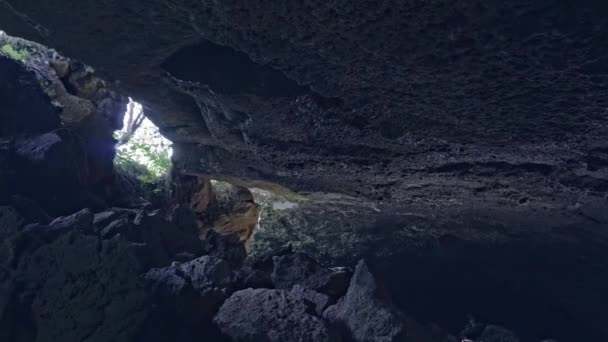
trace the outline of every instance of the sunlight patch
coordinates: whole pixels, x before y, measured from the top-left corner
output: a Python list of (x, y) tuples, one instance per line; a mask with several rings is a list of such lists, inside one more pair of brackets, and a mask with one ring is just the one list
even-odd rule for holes
[(125, 172), (131, 173), (144, 182), (153, 182), (167, 173), (171, 165), (172, 148), (170, 141), (161, 135), (158, 127), (144, 115), (144, 111), (142, 105), (129, 98), (129, 102), (126, 109), (123, 129), (115, 132), (115, 137), (117, 140), (115, 164), (120, 169)]

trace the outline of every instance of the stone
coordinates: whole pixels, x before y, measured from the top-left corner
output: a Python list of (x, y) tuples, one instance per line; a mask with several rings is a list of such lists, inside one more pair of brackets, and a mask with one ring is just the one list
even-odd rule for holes
[(132, 228), (131, 224), (127, 219), (123, 218), (121, 219), (115, 220), (111, 222), (105, 227), (101, 230), (100, 235), (103, 239), (108, 239), (122, 232), (128, 234), (130, 233), (130, 228)]
[(357, 265), (346, 294), (337, 304), (331, 306), (324, 311), (323, 317), (336, 324), (344, 326), (355, 341), (359, 342), (370, 341), (384, 342), (395, 341), (407, 341), (408, 331), (405, 317), (399, 312), (382, 296), (378, 284), (369, 270), (365, 261), (361, 260)]
[(188, 325), (195, 324), (201, 320), (210, 319), (231, 291), (232, 274), (227, 263), (222, 260), (208, 256), (204, 256), (181, 264), (177, 263), (163, 268), (155, 268), (145, 273), (142, 277), (145, 281), (149, 290), (162, 306), (162, 316), (176, 315), (178, 320), (183, 320)]
[(274, 267), (272, 274), (272, 281), (277, 289), (290, 289), (295, 285), (299, 285), (325, 294), (336, 300), (346, 293), (351, 274), (347, 268), (323, 268), (317, 261), (305, 254), (299, 252), (272, 257)]
[[(151, 311), (146, 305), (146, 297), (139, 281), (139, 275), (142, 270), (128, 242), (120, 239), (101, 241), (96, 236), (86, 235), (75, 227), (62, 231), (54, 240), (43, 243), (21, 243), (21, 247), (15, 246), (20, 253), (10, 260), (13, 267), (8, 279), (3, 277), (0, 288), (9, 285), (9, 294), (0, 292), (0, 304), (6, 298), (11, 298), (10, 302), (4, 306), (0, 305), (0, 336), (17, 336), (34, 340), (53, 339), (67, 341), (81, 340), (86, 338), (92, 341), (112, 340), (117, 341), (128, 341), (142, 325)], [(17, 279), (26, 286), (10, 286)], [(32, 235), (21, 235), (21, 239), (37, 239)], [(20, 240), (12, 239), (10, 243), (15, 243)]]
[(96, 225), (100, 226), (104, 226), (111, 222), (118, 214), (116, 211), (108, 210), (109, 211), (104, 211), (99, 213), (95, 213), (93, 223)]
[(329, 296), (301, 286), (296, 284), (290, 291), (293, 296), (304, 299), (306, 301), (312, 304), (317, 315), (321, 316), (324, 311), (328, 306), (330, 304), (330, 300)]
[[(9, 45), (15, 49), (28, 51), (27, 58), (16, 62), (0, 53), (0, 95), (3, 99), (0, 110), (3, 114), (0, 120), (0, 137), (4, 140), (0, 152), (0, 160), (6, 171), (0, 172), (0, 194), (4, 198), (18, 198), (13, 204), (28, 212), (27, 221), (47, 224), (45, 214), (53, 217), (67, 215), (86, 207), (99, 211), (107, 208), (115, 199), (108, 195), (115, 180), (113, 176), (114, 140), (112, 134), (117, 127), (109, 121), (122, 120), (126, 99), (105, 88), (102, 95), (89, 97), (84, 93), (78, 94), (70, 93), (74, 88), (67, 84), (66, 72), (70, 73), (76, 61), (61, 57), (58, 53), (36, 43), (5, 35), (0, 40), (0, 46)], [(96, 102), (109, 99), (114, 105), (112, 113), (102, 112), (96, 108)], [(37, 206), (43, 210), (31, 210)], [(60, 62), (61, 67), (51, 62)], [(86, 77), (96, 77), (91, 73)]]
[(273, 342), (296, 341), (306, 342), (341, 341), (340, 337), (321, 319), (309, 313), (309, 307), (305, 301), (285, 290), (257, 289), (245, 289), (232, 294), (220, 308), (214, 319), (215, 324), (220, 328), (222, 332), (237, 341), (250, 342)]
[(231, 286), (232, 278), (232, 272), (229, 264), (225, 260), (206, 255), (182, 264), (178, 267), (189, 279), (190, 283), (197, 292), (202, 293), (208, 288), (215, 287), (222, 287), (226, 288)]
[(245, 247), (237, 234), (228, 234), (226, 235), (218, 233), (213, 230), (209, 230), (206, 235), (204, 240), (205, 244), (205, 251), (209, 254), (225, 260), (230, 263), (232, 267), (236, 268), (241, 267), (247, 256)]
[(170, 221), (179, 229), (186, 234), (190, 234), (194, 236), (198, 235), (198, 229), (196, 220), (196, 216), (193, 210), (189, 208), (179, 205), (172, 210)]
[(73, 229), (77, 229), (85, 233), (91, 234), (94, 233), (93, 223), (94, 217), (93, 213), (88, 209), (84, 209), (69, 216), (57, 218), (50, 223), (49, 227), (54, 230)]
[(174, 255), (185, 252), (198, 256), (204, 254), (204, 245), (197, 235), (191, 232), (189, 233), (184, 232), (170, 222), (164, 219), (159, 211), (141, 211), (133, 221), (133, 238), (138, 239), (152, 245), (157, 246), (159, 253), (159, 257), (172, 259)]

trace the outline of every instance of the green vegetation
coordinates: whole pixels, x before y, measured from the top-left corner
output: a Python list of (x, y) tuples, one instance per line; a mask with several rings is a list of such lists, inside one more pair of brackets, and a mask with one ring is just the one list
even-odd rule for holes
[(126, 113), (123, 130), (115, 132), (115, 137), (118, 141), (116, 152), (115, 164), (118, 170), (125, 174), (136, 178), (141, 182), (147, 184), (156, 184), (162, 181), (167, 173), (171, 166), (171, 155), (172, 151), (170, 142), (162, 136), (156, 126), (144, 116), (142, 106), (132, 101), (128, 105)]
[(13, 48), (13, 46), (9, 44), (4, 44), (0, 50), (2, 53), (17, 61), (24, 61), (29, 56), (29, 52), (25, 49), (21, 49), (17, 50)]
[(171, 166), (171, 162), (168, 148), (164, 149), (149, 143), (136, 142), (117, 150), (115, 161), (115, 165), (123, 172), (133, 175), (139, 180), (149, 184), (158, 182), (167, 172)]

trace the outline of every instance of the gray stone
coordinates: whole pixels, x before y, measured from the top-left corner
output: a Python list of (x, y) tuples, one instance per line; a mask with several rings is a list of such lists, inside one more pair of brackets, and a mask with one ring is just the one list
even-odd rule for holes
[(290, 292), (294, 296), (300, 298), (312, 304), (318, 316), (321, 316), (330, 303), (330, 299), (329, 296), (301, 286), (299, 285), (295, 285)]
[(50, 229), (54, 230), (73, 229), (78, 229), (85, 233), (94, 233), (94, 226), (93, 228), (94, 217), (93, 213), (88, 209), (84, 209), (76, 213), (65, 217), (59, 217), (52, 221), (49, 225)]
[(362, 259), (357, 265), (346, 295), (339, 300), (337, 304), (331, 306), (323, 313), (323, 317), (336, 324), (344, 326), (355, 341), (360, 342), (391, 342), (406, 341), (407, 336), (406, 323), (406, 318), (392, 307), (390, 303), (382, 297), (377, 282)]
[(288, 341), (315, 342), (341, 341), (340, 337), (321, 319), (309, 313), (309, 307), (305, 301), (293, 295), (288, 291), (264, 289), (245, 289), (234, 293), (221, 307), (214, 319), (221, 331), (236, 341), (247, 342), (284, 342)]
[(346, 292), (348, 285), (351, 273), (347, 268), (324, 268), (315, 260), (309, 256), (303, 253), (288, 253), (284, 255), (276, 256), (272, 258), (274, 267), (271, 275), (273, 283), (277, 289), (291, 289), (294, 285), (299, 285), (325, 294), (336, 300)]

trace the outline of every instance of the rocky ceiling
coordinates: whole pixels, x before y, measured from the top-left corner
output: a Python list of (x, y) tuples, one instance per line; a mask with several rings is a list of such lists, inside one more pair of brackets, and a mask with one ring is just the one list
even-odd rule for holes
[(10, 33), (44, 43), (92, 65), (115, 82), (115, 86), (144, 104), (148, 115), (176, 145), (175, 164), (183, 171), (265, 187), (281, 187), (300, 192), (335, 192), (371, 200), (386, 210), (413, 208), (424, 210), (496, 209), (520, 217), (556, 217), (563, 222), (607, 223), (608, 159), (608, 71), (606, 2), (600, 1), (442, 1), (368, 1), (358, 0), (288, 1), (92, 0), (41, 2), (37, 0), (1, 0), (0, 23)]
[[(263, 207), (262, 218), (270, 225), (254, 232), (252, 247), (277, 249), (289, 241), (317, 257), (337, 260), (362, 257), (387, 259), (383, 274), (399, 279), (390, 282), (399, 303), (422, 316), (464, 317), (464, 310), (486, 313), (492, 321), (504, 321), (533, 337), (566, 336), (565, 340), (601, 340), (608, 336), (606, 304), (608, 227), (608, 29), (607, 2), (596, 0), (455, 0), (317, 1), (161, 0), (0, 0), (0, 28), (14, 35), (40, 42), (89, 64), (114, 83), (110, 86), (141, 101), (150, 117), (175, 144), (175, 167), (184, 174), (207, 175), (241, 184), (271, 189), (289, 205)], [(534, 325), (543, 319), (551, 323)]]

